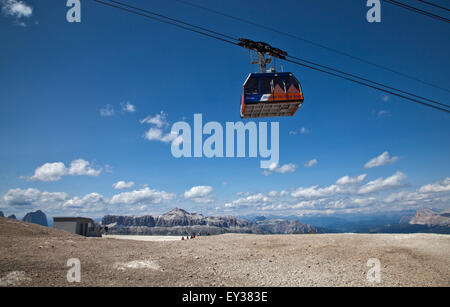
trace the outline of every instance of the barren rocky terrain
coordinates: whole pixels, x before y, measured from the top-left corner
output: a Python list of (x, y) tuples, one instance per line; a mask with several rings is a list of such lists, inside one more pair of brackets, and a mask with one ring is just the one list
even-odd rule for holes
[[(205, 236), (185, 241), (142, 241), (107, 238), (85, 238), (62, 231), (0, 217), (0, 285), (5, 286), (450, 286), (450, 236), (431, 234), (396, 235), (392, 234), (326, 234), (280, 235), (228, 234), (215, 236)], [(66, 277), (69, 269), (66, 265), (69, 258), (78, 258), (81, 262), (81, 283), (69, 283)], [(369, 258), (378, 258), (381, 263), (381, 283), (370, 283), (366, 277), (368, 270), (367, 262)]]

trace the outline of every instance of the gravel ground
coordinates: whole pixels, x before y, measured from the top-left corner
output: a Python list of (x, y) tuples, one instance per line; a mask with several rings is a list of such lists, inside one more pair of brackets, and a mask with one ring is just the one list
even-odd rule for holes
[[(7, 286), (446, 286), (450, 286), (450, 235), (418, 234), (407, 235), (375, 234), (258, 235), (231, 234), (203, 237), (185, 241), (142, 241), (105, 238), (85, 238), (62, 231), (7, 219), (0, 217), (0, 286)], [(81, 283), (69, 283), (66, 277), (69, 269), (66, 265), (69, 258), (79, 258), (81, 263)], [(371, 283), (366, 278), (369, 268), (367, 262), (369, 258), (378, 258), (381, 264), (381, 283)]]

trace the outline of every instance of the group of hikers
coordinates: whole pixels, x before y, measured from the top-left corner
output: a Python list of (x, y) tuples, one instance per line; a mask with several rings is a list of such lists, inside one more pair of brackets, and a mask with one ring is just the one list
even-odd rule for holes
[[(182, 240), (194, 239), (196, 238), (196, 234), (194, 232), (193, 234), (189, 236), (190, 235), (186, 235), (186, 239), (183, 235), (181, 239)], [(210, 235), (208, 231), (206, 234), (208, 236)], [(201, 236), (201, 232), (200, 234), (199, 232), (197, 236)]]

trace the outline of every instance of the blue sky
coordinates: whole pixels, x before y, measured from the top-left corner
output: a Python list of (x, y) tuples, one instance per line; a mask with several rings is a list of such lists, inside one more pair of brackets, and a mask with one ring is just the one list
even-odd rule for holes
[[(161, 128), (166, 132), (174, 122), (182, 120), (192, 123), (194, 113), (203, 113), (203, 122), (214, 121), (222, 123), (239, 121), (239, 101), (244, 79), (257, 68), (250, 64), (248, 51), (89, 1), (82, 1), (82, 23), (67, 23), (65, 1), (0, 0), (3, 8), (0, 18), (1, 55), (0, 60), (0, 208), (4, 213), (20, 215), (39, 208), (50, 215), (84, 215), (160, 213), (176, 206), (205, 214), (244, 214), (306, 215), (395, 211), (425, 207), (448, 208), (450, 203), (450, 119), (448, 114), (423, 107), (380, 92), (283, 62), (283, 70), (293, 72), (302, 84), (305, 97), (304, 105), (293, 118), (261, 119), (280, 122), (280, 167), (287, 166), (276, 172), (264, 174), (257, 159), (176, 159), (171, 155), (170, 144), (145, 138), (145, 133), (153, 126), (139, 121), (163, 114)], [(366, 21), (365, 1), (346, 0), (342, 1), (264, 1), (192, 1), (198, 4), (273, 27), (358, 56), (444, 87), (450, 88), (449, 28), (446, 24), (393, 6), (382, 5), (382, 23), (372, 25)], [(246, 37), (267, 42), (292, 54), (354, 73), (447, 103), (450, 93), (415, 82), (288, 37), (199, 10), (175, 1), (126, 1), (130, 3), (238, 37)], [(19, 3), (32, 9), (21, 14), (7, 10), (10, 3)], [(129, 183), (125, 189), (115, 189), (113, 185), (121, 181)], [(374, 167), (364, 168), (367, 162), (377, 157)], [(109, 116), (102, 111), (108, 106), (115, 111)]]

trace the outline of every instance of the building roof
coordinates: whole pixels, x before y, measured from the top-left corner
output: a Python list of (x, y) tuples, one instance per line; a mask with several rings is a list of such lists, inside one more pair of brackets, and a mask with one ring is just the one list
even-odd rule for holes
[(54, 222), (73, 222), (86, 223), (90, 223), (95, 224), (95, 223), (91, 218), (79, 217), (55, 217), (53, 218)]

